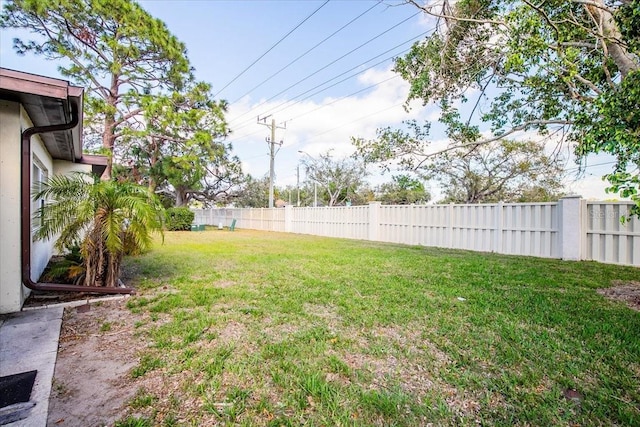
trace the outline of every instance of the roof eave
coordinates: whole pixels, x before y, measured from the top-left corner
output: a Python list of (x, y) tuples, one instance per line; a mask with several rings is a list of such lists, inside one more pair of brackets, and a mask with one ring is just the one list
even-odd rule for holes
[[(83, 100), (84, 88), (70, 85), (67, 81), (4, 68), (0, 68), (0, 94), (3, 99), (13, 100), (22, 104), (29, 115), (35, 126), (45, 126), (55, 124), (59, 122), (67, 122), (71, 120), (71, 104), (74, 104), (79, 114), (79, 125), (70, 131), (58, 133), (55, 137), (46, 134), (45, 144), (54, 158), (76, 162), (80, 161), (82, 157), (82, 142)], [(41, 108), (30, 108), (28, 100), (39, 99), (42, 104)], [(51, 108), (51, 102), (59, 107)], [(65, 154), (56, 154), (56, 147), (57, 151)]]

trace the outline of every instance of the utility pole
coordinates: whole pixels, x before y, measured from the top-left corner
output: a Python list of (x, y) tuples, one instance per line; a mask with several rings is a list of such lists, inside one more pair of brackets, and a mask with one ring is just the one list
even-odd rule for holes
[(275, 147), (276, 144), (281, 146), (283, 142), (276, 142), (275, 133), (277, 129), (286, 129), (286, 122), (284, 126), (277, 126), (274, 117), (269, 125), (266, 121), (271, 115), (261, 118), (258, 115), (257, 123), (263, 125), (270, 127), (271, 132), (271, 136), (266, 138), (267, 143), (269, 144), (270, 150), (270, 170), (269, 193), (269, 197), (268, 208), (274, 207), (274, 190), (273, 186), (274, 182), (274, 176), (275, 154), (276, 154)]

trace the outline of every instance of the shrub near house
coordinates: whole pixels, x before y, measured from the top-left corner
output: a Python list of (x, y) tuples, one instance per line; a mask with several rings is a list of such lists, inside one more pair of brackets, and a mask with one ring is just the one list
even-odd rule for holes
[(193, 222), (195, 214), (189, 208), (183, 207), (174, 207), (166, 210), (166, 229), (170, 231), (185, 231), (190, 230), (191, 225)]

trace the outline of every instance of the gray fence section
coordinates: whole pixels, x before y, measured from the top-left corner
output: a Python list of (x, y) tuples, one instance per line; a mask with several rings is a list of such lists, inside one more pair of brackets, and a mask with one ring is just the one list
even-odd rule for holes
[(640, 266), (640, 222), (636, 217), (623, 224), (619, 218), (628, 215), (632, 206), (631, 202), (588, 202), (576, 197), (569, 197), (555, 203), (487, 204), (465, 205), (461, 204), (389, 206), (374, 202), (366, 206), (342, 207), (292, 207), (265, 209), (252, 209), (220, 208), (195, 211), (195, 222), (201, 224), (229, 226), (234, 218), (238, 228), (295, 233), (426, 246), (462, 249), (486, 252), (575, 260), (593, 260), (607, 263)]

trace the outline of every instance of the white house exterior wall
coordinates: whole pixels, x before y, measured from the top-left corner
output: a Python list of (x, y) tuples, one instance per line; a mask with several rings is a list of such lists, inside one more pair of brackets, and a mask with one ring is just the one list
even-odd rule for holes
[[(45, 241), (39, 240), (35, 240), (31, 238), (31, 278), (34, 282), (38, 280), (46, 267), (53, 253), (54, 240), (49, 240)], [(31, 148), (31, 165), (37, 159), (41, 165), (45, 168), (49, 177), (53, 176), (54, 170), (53, 161), (39, 136), (35, 135), (32, 139)], [(22, 126), (21, 131), (33, 126), (28, 116), (25, 111), (21, 109), (21, 122)], [(16, 142), (19, 146), (21, 133)]]
[(76, 172), (90, 173), (92, 170), (92, 166), (90, 165), (78, 163), (74, 163), (62, 160), (53, 160), (53, 175), (65, 175), (70, 174)]
[[(19, 103), (1, 100), (0, 105), (0, 314), (19, 311), (31, 291), (22, 285), (21, 274), (20, 218), (21, 186), (20, 175), (21, 135), (23, 130), (32, 126), (32, 122)], [(44, 270), (52, 254), (53, 241), (35, 241), (31, 239), (31, 279), (37, 281)], [(62, 166), (63, 162), (53, 162), (39, 136), (33, 136), (32, 141), (32, 165), (36, 157), (40, 166), (51, 176), (59, 170), (68, 170), (70, 166)], [(80, 165), (82, 170), (90, 170), (90, 166)]]
[(20, 310), (24, 296), (21, 284), (20, 265), (20, 162), (20, 131), (21, 127), (20, 114), (21, 109), (19, 103), (0, 101), (0, 313), (6, 313)]

